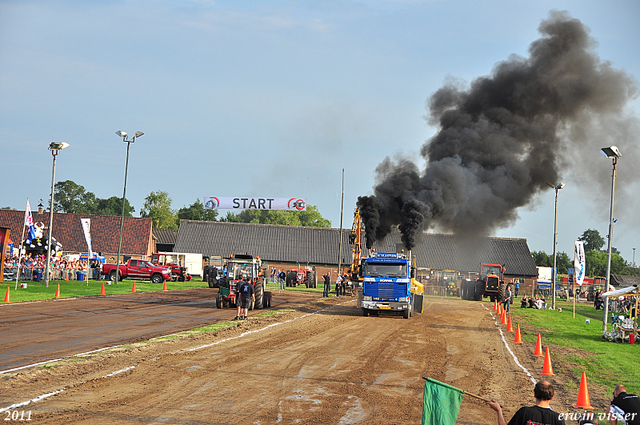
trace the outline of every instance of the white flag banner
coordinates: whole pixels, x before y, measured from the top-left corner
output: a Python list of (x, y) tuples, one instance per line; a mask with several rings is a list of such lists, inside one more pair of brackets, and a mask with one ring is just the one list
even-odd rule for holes
[(574, 246), (574, 282), (579, 285), (583, 285), (584, 281), (586, 265), (584, 247), (584, 241), (575, 241)]
[(89, 255), (90, 259), (93, 255), (91, 242), (90, 229), (90, 219), (88, 218), (81, 218), (81, 223), (84, 233), (85, 239), (87, 243)]
[(204, 209), (234, 209), (243, 210), (247, 209), (262, 210), (306, 211), (306, 199), (302, 198), (274, 198), (252, 197), (204, 197)]

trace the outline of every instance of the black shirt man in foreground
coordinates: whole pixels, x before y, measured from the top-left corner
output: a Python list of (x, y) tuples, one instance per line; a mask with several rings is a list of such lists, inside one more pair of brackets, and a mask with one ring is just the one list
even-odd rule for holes
[[(561, 418), (559, 413), (554, 412), (549, 406), (554, 394), (554, 390), (552, 384), (547, 381), (539, 381), (534, 388), (534, 394), (536, 401), (536, 405), (524, 407), (520, 408), (509, 422), (508, 425), (524, 425), (528, 424), (535, 425), (565, 425), (565, 421)], [(499, 425), (507, 425), (500, 405), (497, 401), (492, 399), (488, 404), (491, 408), (497, 412)]]

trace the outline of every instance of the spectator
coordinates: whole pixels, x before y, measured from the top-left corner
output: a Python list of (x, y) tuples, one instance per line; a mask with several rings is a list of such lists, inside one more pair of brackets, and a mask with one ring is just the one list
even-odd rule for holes
[(514, 295), (516, 298), (519, 294), (519, 289), (520, 285), (519, 281), (515, 281), (515, 286)]
[(278, 275), (278, 276), (280, 283), (280, 290), (284, 290), (285, 288), (285, 283), (286, 275), (284, 271), (282, 270), (281, 269)]
[(538, 308), (536, 302), (536, 300), (532, 297), (528, 299), (529, 308), (537, 309)]
[(521, 308), (527, 308), (527, 303), (528, 301), (526, 295), (522, 295), (524, 296), (521, 299)]
[(612, 418), (610, 421), (612, 425), (617, 425), (619, 421), (622, 425), (640, 425), (640, 397), (634, 394), (627, 394), (625, 386), (620, 384), (615, 387), (613, 394), (614, 397), (609, 408), (609, 412)]
[(503, 301), (503, 306), (506, 313), (510, 313), (511, 298), (512, 298), (511, 284), (508, 284), (505, 293), (505, 298)]
[[(554, 390), (552, 384), (547, 381), (539, 381), (534, 388), (534, 396), (536, 401), (535, 406), (527, 406), (520, 408), (508, 423), (510, 425), (542, 424), (551, 425), (564, 425), (565, 423), (560, 414), (553, 411), (549, 405), (554, 396)], [(498, 425), (507, 425), (500, 405), (497, 401), (493, 399), (487, 403), (491, 408), (497, 412), (498, 420)]]
[(338, 273), (336, 280), (336, 298), (338, 298), (342, 292), (343, 291), (342, 284), (342, 276)]
[(329, 296), (330, 286), (330, 272), (328, 272), (324, 275), (322, 276), (324, 283), (323, 293), (323, 297), (327, 297)]

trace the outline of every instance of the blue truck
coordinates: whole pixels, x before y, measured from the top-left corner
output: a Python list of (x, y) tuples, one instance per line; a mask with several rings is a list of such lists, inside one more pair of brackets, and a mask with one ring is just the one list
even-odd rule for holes
[(415, 268), (404, 253), (378, 253), (372, 252), (368, 258), (362, 260), (362, 265), (359, 269), (362, 277), (362, 285), (357, 291), (357, 306), (362, 309), (363, 316), (378, 315), (379, 311), (401, 313), (406, 320), (416, 312), (423, 313), (423, 285), (414, 279), (415, 275)]

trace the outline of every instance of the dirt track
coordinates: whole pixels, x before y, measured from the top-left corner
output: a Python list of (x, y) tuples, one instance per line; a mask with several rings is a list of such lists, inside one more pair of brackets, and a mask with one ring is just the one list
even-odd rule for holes
[[(422, 404), (423, 374), (475, 393), (501, 400), (508, 419), (522, 404), (532, 404), (532, 383), (506, 350), (489, 311), (482, 304), (452, 299), (427, 299), (425, 312), (409, 320), (390, 316), (362, 317), (351, 298), (314, 301), (287, 313), (265, 318), (251, 318), (233, 329), (163, 342), (140, 344), (82, 358), (66, 360), (51, 368), (36, 368), (0, 376), (1, 408), (56, 391), (62, 392), (16, 410), (31, 411), (34, 423), (62, 424), (73, 423), (100, 424), (124, 423), (255, 424), (286, 423), (322, 424), (355, 423), (369, 424), (420, 423)], [(458, 420), (460, 424), (496, 424), (495, 413), (480, 402), (465, 396)], [(541, 360), (531, 358), (528, 347), (510, 345), (522, 362), (540, 380)], [(557, 396), (556, 410), (575, 402), (575, 394)]]

